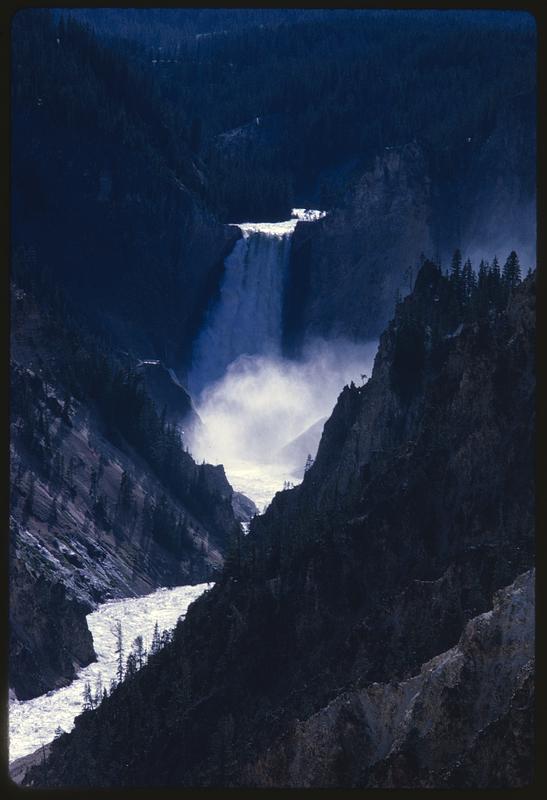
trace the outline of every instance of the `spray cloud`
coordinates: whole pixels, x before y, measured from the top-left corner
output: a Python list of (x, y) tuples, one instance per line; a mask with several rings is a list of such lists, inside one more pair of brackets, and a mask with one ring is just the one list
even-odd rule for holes
[(274, 493), (282, 488), (285, 481), (296, 483), (301, 480), (307, 454), (315, 455), (325, 420), (329, 416), (343, 386), (351, 381), (361, 384), (363, 374), (370, 375), (377, 343), (359, 344), (340, 339), (332, 341), (316, 340), (307, 346), (301, 359), (293, 362), (274, 355), (242, 355), (232, 362), (223, 377), (205, 389), (197, 400), (196, 407), (202, 423), (191, 431), (189, 441), (190, 449), (196, 458), (224, 464), (228, 478), (236, 489), (248, 495), (261, 507), (268, 503)]

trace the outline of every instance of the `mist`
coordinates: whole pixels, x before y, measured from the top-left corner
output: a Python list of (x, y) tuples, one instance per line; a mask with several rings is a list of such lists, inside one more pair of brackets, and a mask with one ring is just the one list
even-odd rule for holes
[(519, 257), (523, 278), (529, 268), (535, 270), (537, 257), (536, 248), (536, 202), (534, 197), (526, 202), (522, 201), (486, 214), (478, 215), (474, 225), (470, 227), (463, 239), (462, 254), (470, 259), (476, 272), (482, 259), (491, 263), (496, 255), (501, 268), (512, 250), (516, 250)]
[(330, 341), (316, 340), (305, 349), (302, 359), (295, 361), (275, 356), (255, 355), (241, 355), (231, 363), (223, 377), (203, 390), (194, 403), (202, 424), (195, 427), (188, 437), (189, 448), (196, 459), (224, 465), (227, 476), (234, 488), (250, 497), (262, 511), (285, 481), (295, 484), (302, 480), (307, 454), (315, 455), (324, 424), (330, 414), (343, 387), (352, 380), (358, 385), (363, 384), (363, 375), (370, 376), (378, 342), (358, 343), (341, 340)]

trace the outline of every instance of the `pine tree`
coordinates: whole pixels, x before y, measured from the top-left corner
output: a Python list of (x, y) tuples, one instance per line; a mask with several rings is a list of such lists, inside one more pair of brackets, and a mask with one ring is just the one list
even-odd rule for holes
[(475, 276), (470, 259), (467, 259), (463, 267), (462, 274), (463, 291), (465, 299), (469, 299), (473, 291), (475, 283)]
[(58, 520), (57, 507), (56, 498), (55, 496), (52, 500), (50, 509), (48, 517), (48, 525), (55, 525)]
[(96, 682), (94, 699), (94, 703), (95, 707), (99, 706), (103, 698), (102, 674), (99, 672)]
[(503, 280), (508, 288), (513, 289), (521, 280), (521, 273), (519, 260), (516, 252), (512, 250), (507, 259), (503, 268)]
[(449, 271), (447, 274), (448, 280), (448, 298), (446, 310), (446, 322), (448, 330), (454, 330), (461, 321), (462, 313), (465, 303), (465, 292), (463, 282), (461, 265), (462, 259), (460, 250), (456, 249), (453, 255)]
[(157, 653), (161, 647), (161, 643), (159, 629), (158, 621), (156, 621), (154, 628), (153, 635), (150, 647), (150, 653), (153, 655)]
[(91, 498), (95, 498), (97, 493), (98, 480), (97, 471), (93, 468), (91, 468), (90, 473), (90, 478), (89, 495)]
[(61, 482), (64, 478), (64, 458), (62, 454), (58, 452), (56, 452), (53, 457), (52, 466), (52, 470), (53, 476), (57, 481)]
[(489, 299), (491, 310), (495, 310), (499, 311), (505, 304), (507, 297), (506, 292), (506, 288), (502, 280), (501, 272), (498, 260), (495, 255), (488, 276), (489, 280), (488, 284), (489, 288)]
[(99, 494), (95, 501), (93, 508), (94, 517), (97, 523), (101, 525), (106, 528), (109, 527), (110, 523), (108, 513), (108, 504), (106, 499), (104, 495)]
[(51, 448), (50, 427), (48, 422), (45, 422), (43, 435), (44, 441), (44, 447), (47, 453), (49, 458), (50, 456)]
[(69, 463), (66, 476), (66, 481), (70, 488), (73, 488), (74, 478), (74, 460), (71, 456)]
[(149, 494), (146, 494), (143, 503), (141, 519), (141, 534), (143, 537), (147, 537), (151, 536), (154, 514), (154, 504), (152, 499)]
[(453, 255), (450, 267), (450, 275), (451, 279), (455, 282), (459, 282), (461, 275), (461, 271), (462, 257), (460, 249), (456, 249)]
[(118, 684), (122, 682), (124, 674), (124, 659), (123, 636), (121, 621), (117, 619), (115, 629), (116, 646), (115, 651), (117, 657), (117, 676)]
[(41, 747), (42, 761), (41, 765), (42, 777), (43, 784), (47, 786), (47, 775), (48, 771), (47, 767), (47, 763), (44, 744), (42, 743)]
[(135, 639), (133, 643), (133, 651), (135, 655), (136, 663), (138, 669), (141, 669), (144, 663), (146, 655), (146, 652), (144, 648), (142, 635), (138, 635)]
[(121, 477), (119, 490), (118, 501), (120, 507), (125, 510), (129, 508), (133, 500), (134, 484), (129, 474), (124, 470)]
[(130, 678), (136, 674), (137, 670), (137, 666), (135, 654), (132, 652), (130, 652), (127, 658), (126, 665), (126, 677)]
[(89, 681), (86, 681), (84, 685), (83, 696), (83, 709), (84, 711), (88, 710), (92, 710), (94, 706), (93, 698), (91, 690), (91, 685)]

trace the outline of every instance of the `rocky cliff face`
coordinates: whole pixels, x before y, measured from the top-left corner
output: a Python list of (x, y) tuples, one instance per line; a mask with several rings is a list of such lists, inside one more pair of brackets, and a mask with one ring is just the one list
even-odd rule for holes
[(137, 370), (142, 376), (147, 392), (154, 401), (158, 409), (165, 413), (166, 419), (176, 425), (184, 433), (185, 429), (193, 425), (199, 424), (199, 418), (194, 407), (190, 396), (173, 371), (169, 371), (160, 360), (139, 360), (136, 366)]
[[(28, 775), (34, 785), (78, 785), (85, 771), (93, 785), (257, 786), (261, 785), (458, 786), (517, 786), (530, 781), (532, 577), (534, 516), (534, 278), (528, 278), (496, 309), (457, 319), (449, 314), (451, 285), (435, 266), (426, 263), (419, 274), (413, 294), (403, 302), (382, 338), (372, 378), (364, 387), (346, 387), (326, 424), (317, 459), (299, 487), (277, 494), (267, 512), (252, 521), (249, 535), (236, 541), (216, 586), (193, 605), (160, 657), (113, 693), (96, 711), (79, 717), (73, 733), (54, 742), (46, 770)], [(508, 759), (502, 752), (501, 741), (514, 748)], [(114, 732), (105, 751), (104, 732)]]
[(95, 660), (92, 637), (84, 617), (92, 610), (91, 604), (71, 596), (61, 576), (53, 570), (45, 571), (43, 565), (47, 551), (40, 557), (38, 541), (33, 552), (25, 540), (25, 535), (14, 520), (10, 530), (10, 573), (9, 577), (10, 615), (9, 666), (10, 685), (18, 699), (28, 699), (69, 683), (80, 668)]
[[(170, 437), (178, 462), (178, 482), (169, 481), (136, 438), (130, 445), (112, 415), (119, 404), (123, 418), (139, 412), (129, 407), (122, 383), (107, 369), (97, 381), (97, 393), (74, 378), (78, 365), (86, 371), (94, 361), (85, 335), (43, 297), (37, 302), (35, 287), (25, 291), (13, 285), (11, 368), (12, 411), (11, 416), (10, 684), (19, 699), (27, 699), (71, 681), (77, 668), (95, 658), (85, 617), (98, 603), (110, 598), (146, 594), (158, 587), (200, 582), (221, 566), (236, 519), (232, 505), (233, 491), (221, 466), (197, 465), (183, 447), (179, 432)], [(140, 402), (147, 403), (148, 425), (164, 426), (154, 446), (165, 448), (167, 430), (143, 385)], [(176, 401), (169, 407), (172, 415), (180, 414), (189, 398), (181, 387), (171, 385)], [(99, 398), (110, 385), (108, 406)]]
[[(531, 335), (536, 323), (532, 281), (528, 281), (512, 299), (499, 321), (480, 320), (453, 326), (444, 322), (440, 309), (444, 280), (439, 271), (426, 264), (418, 276), (414, 293), (401, 304), (395, 317), (382, 336), (371, 379), (364, 387), (345, 387), (330, 419), (326, 424), (313, 469), (303, 486), (279, 501), (290, 503), (296, 496), (300, 505), (304, 500), (319, 510), (331, 508), (342, 501), (347, 505), (349, 498), (362, 503), (363, 491), (370, 492), (369, 478), (379, 470), (383, 472), (402, 447), (406, 458), (421, 458), (424, 464), (439, 456), (449, 476), (443, 492), (457, 491), (457, 483), (476, 468), (486, 476), (493, 446), (497, 446), (502, 419), (511, 417), (516, 425), (527, 427), (526, 418), (512, 418), (511, 408), (522, 405), (533, 414), (533, 342)], [(511, 457), (502, 445), (496, 453), (508, 470), (511, 465)], [(512, 429), (504, 434), (518, 447)], [(485, 355), (490, 349), (495, 355), (492, 361), (487, 360)], [(475, 505), (485, 499), (476, 495)], [(474, 390), (480, 385), (480, 395)]]
[[(534, 570), (519, 576), (512, 585), (495, 593), (493, 609), (470, 620), (456, 645), (423, 665), (418, 674), (402, 682), (374, 683), (361, 690), (343, 693), (307, 720), (297, 722), (246, 774), (246, 783), (261, 786), (315, 787), (440, 788), (444, 786), (487, 788), (528, 785), (531, 774), (534, 655)], [(501, 759), (495, 751), (494, 739), (501, 736), (509, 747)], [(477, 771), (477, 746), (482, 751), (484, 769)], [(524, 715), (526, 720), (515, 737), (515, 721)]]
[(527, 267), (535, 267), (535, 147), (529, 111), (518, 114), (518, 98), (512, 100), (510, 131), (499, 114), (488, 137), (479, 142), (463, 136), (460, 148), (448, 158), (440, 151), (416, 142), (396, 147), (387, 147), (369, 163), (358, 159), (348, 188), (325, 219), (310, 223), (299, 223), (294, 234), (291, 259), (291, 275), (285, 302), (285, 346), (288, 353), (297, 351), (305, 337), (317, 335), (368, 339), (377, 337), (393, 314), (397, 293), (407, 294), (412, 286), (421, 254), (447, 262), (458, 247), (476, 263), (494, 254), (503, 261), (511, 249), (517, 249)]
[(371, 168), (362, 173), (340, 207), (334, 208), (325, 218), (314, 223), (299, 223), (294, 234), (291, 259), (291, 281), (287, 294), (285, 331), (288, 345), (297, 334), (329, 336), (342, 335), (364, 339), (375, 338), (385, 325), (394, 307), (397, 290), (402, 287), (404, 271), (413, 267), (421, 253), (432, 254), (433, 242), (430, 223), (431, 193), (428, 165), (422, 149), (415, 143), (401, 148), (387, 149), (382, 155), (375, 158)]

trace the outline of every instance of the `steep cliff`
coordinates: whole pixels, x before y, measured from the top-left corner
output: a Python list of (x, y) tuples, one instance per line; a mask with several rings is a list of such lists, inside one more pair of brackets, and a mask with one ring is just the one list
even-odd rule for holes
[[(424, 664), (419, 673), (402, 682), (374, 683), (361, 690), (344, 692), (307, 720), (297, 722), (258, 762), (247, 770), (245, 780), (252, 785), (302, 787), (366, 786), (380, 788), (432, 788), (453, 787), (498, 788), (527, 785), (532, 775), (534, 646), (534, 570), (518, 577), (512, 585), (497, 592), (491, 610), (469, 621), (457, 645)], [(494, 741), (499, 737), (503, 742), (502, 747)]]
[(377, 337), (393, 311), (397, 291), (402, 285), (404, 271), (413, 266), (421, 253), (432, 255), (433, 243), (430, 221), (431, 195), (427, 161), (421, 148), (416, 143), (400, 148), (391, 148), (375, 159), (371, 168), (360, 175), (353, 189), (347, 192), (343, 202), (323, 219), (313, 223), (299, 223), (294, 234), (291, 258), (291, 282), (287, 291), (285, 337), (289, 348), (300, 335), (345, 336), (364, 339)]
[[(190, 608), (172, 643), (132, 679), (116, 689), (97, 710), (79, 716), (74, 731), (54, 742), (46, 767), (28, 774), (32, 785), (80, 785), (84, 774), (92, 785), (258, 786), (267, 784), (391, 786), (521, 785), (530, 781), (530, 661), (532, 650), (531, 575), (516, 579), (533, 567), (534, 495), (534, 276), (512, 291), (492, 276), (490, 290), (471, 293), (463, 307), (453, 308), (461, 281), (447, 279), (433, 264), (424, 263), (412, 294), (400, 306), (381, 340), (372, 378), (364, 387), (346, 387), (327, 422), (316, 460), (299, 487), (277, 494), (266, 514), (253, 520), (248, 536), (236, 539), (216, 586)], [(497, 744), (495, 726), (502, 740), (515, 748), (508, 758)], [(317, 743), (324, 756), (314, 761), (306, 752)], [(369, 729), (375, 719), (383, 738), (380, 744)], [(493, 594), (517, 581), (493, 601)]]
[(377, 338), (392, 315), (398, 294), (408, 294), (422, 254), (448, 262), (454, 250), (458, 247), (476, 263), (495, 254), (503, 260), (514, 247), (527, 267), (535, 267), (535, 141), (529, 103), (516, 99), (505, 106), (510, 122), (499, 112), (488, 136), (478, 140), (462, 135), (461, 144), (447, 152), (416, 141), (398, 147), (387, 147), (370, 162), (360, 158), (352, 168), (353, 176), (345, 181), (349, 184), (325, 219), (298, 225), (293, 238), (290, 278), (285, 300), (285, 348), (288, 353), (297, 351), (306, 336), (344, 336), (352, 338)]
[[(63, 302), (56, 303), (47, 289), (28, 276), (26, 289), (12, 285), (11, 369), (10, 684), (19, 699), (27, 699), (72, 680), (77, 668), (95, 658), (85, 615), (104, 599), (145, 594), (160, 586), (200, 582), (221, 566), (236, 519), (232, 505), (238, 502), (221, 466), (197, 465), (185, 448), (179, 430), (164, 419), (147, 392), (140, 372), (118, 362), (115, 356), (74, 322)], [(172, 384), (177, 402), (188, 398), (183, 389)]]
[[(159, 358), (170, 367), (188, 366), (191, 345), (220, 282), (224, 261), (238, 237), (237, 229), (218, 221), (284, 218), (293, 205), (325, 202), (331, 214), (324, 222), (302, 226), (296, 234), (286, 312), (286, 348), (291, 351), (305, 334), (377, 337), (392, 314), (397, 289), (409, 289), (408, 267), (415, 268), (421, 251), (429, 257), (451, 253), (457, 245), (475, 255), (485, 248), (501, 257), (513, 246), (535, 266), (535, 184), (534, 23), (527, 15), (516, 15), (513, 26), (492, 14), (416, 15), (294, 12), (295, 25), (267, 25), (200, 40), (200, 66), (196, 67), (194, 46), (166, 60), (144, 46), (95, 36), (70, 19), (34, 11), (18, 13), (13, 25), (12, 161), (13, 193), (12, 247), (17, 259), (47, 265), (52, 279), (68, 287), (98, 326), (139, 358)], [(156, 26), (151, 10), (140, 15), (141, 24)], [(322, 176), (326, 191), (308, 188)]]
[(95, 660), (92, 637), (84, 618), (92, 609), (91, 604), (71, 596), (61, 576), (52, 569), (47, 574), (43, 567), (45, 556), (39, 552), (39, 544), (34, 540), (34, 549), (27, 546), (26, 538), (14, 520), (10, 527), (10, 562), (9, 585), (10, 609), (10, 637), (9, 660), (10, 689), (13, 689), (18, 699), (28, 699), (69, 682), (73, 679), (78, 669)]
[(165, 413), (166, 419), (176, 425), (182, 431), (189, 426), (199, 424), (199, 418), (194, 407), (190, 396), (173, 371), (170, 372), (160, 360), (139, 360), (136, 365), (136, 369), (143, 378), (143, 383), (147, 392), (154, 401), (158, 409)]

